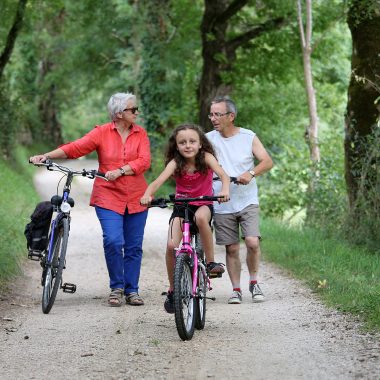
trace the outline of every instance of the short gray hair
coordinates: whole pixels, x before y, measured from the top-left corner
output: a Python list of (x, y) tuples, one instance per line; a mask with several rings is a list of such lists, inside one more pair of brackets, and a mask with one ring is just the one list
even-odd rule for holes
[(135, 104), (136, 102), (136, 97), (134, 94), (130, 93), (116, 93), (111, 96), (108, 102), (107, 107), (111, 120), (115, 120), (117, 114), (122, 112), (125, 108), (128, 101), (133, 100)]
[(214, 98), (211, 102), (211, 104), (220, 103), (224, 102), (226, 105), (226, 111), (229, 112), (234, 113), (236, 119), (237, 115), (237, 107), (233, 100), (228, 97), (230, 96), (222, 96), (224, 97), (220, 97)]

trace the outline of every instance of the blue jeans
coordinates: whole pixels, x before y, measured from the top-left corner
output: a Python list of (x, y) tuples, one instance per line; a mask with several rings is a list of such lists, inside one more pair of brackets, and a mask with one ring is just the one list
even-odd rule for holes
[(129, 214), (127, 209), (123, 215), (119, 214), (113, 211), (95, 206), (96, 213), (101, 225), (103, 233), (103, 242), (105, 257), (109, 275), (111, 289), (124, 289), (125, 294), (133, 292), (138, 292), (138, 287), (142, 257), (142, 245), (146, 221), (148, 212), (144, 211), (139, 213)]

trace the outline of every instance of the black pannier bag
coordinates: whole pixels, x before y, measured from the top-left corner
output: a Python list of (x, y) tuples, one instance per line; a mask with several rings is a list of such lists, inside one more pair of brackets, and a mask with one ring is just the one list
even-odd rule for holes
[(27, 247), (29, 251), (38, 251), (42, 252), (46, 249), (48, 244), (48, 240), (49, 228), (51, 223), (53, 211), (53, 206), (50, 201), (45, 201), (38, 203), (35, 209), (31, 215), (31, 222), (26, 225), (24, 233), (27, 241)]

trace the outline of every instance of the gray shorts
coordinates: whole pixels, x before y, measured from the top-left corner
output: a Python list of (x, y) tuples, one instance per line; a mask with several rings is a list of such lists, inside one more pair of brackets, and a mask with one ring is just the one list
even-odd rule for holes
[(240, 226), (243, 239), (244, 237), (261, 237), (259, 229), (259, 205), (250, 205), (239, 212), (228, 214), (214, 214), (214, 223), (216, 242), (217, 245), (228, 245), (238, 243), (240, 242), (239, 226)]

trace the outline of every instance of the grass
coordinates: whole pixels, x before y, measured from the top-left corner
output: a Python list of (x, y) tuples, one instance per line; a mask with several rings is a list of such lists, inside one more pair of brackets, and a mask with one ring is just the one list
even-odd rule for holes
[(262, 221), (262, 234), (264, 238), (262, 242), (263, 257), (267, 260), (275, 263), (287, 269), (296, 277), (305, 281), (310, 288), (319, 294), (322, 300), (328, 305), (333, 306), (343, 312), (348, 312), (361, 317), (368, 329), (380, 331), (380, 256), (364, 249), (351, 246), (338, 239), (327, 238), (319, 231), (308, 229), (291, 228), (273, 220), (268, 219)]
[(0, 159), (0, 181), (2, 188), (0, 198), (0, 228), (1, 234), (0, 257), (0, 288), (4, 288), (7, 282), (11, 280), (14, 276), (21, 273), (20, 266), (21, 260), (27, 256), (26, 241), (24, 234), (25, 225), (29, 222), (30, 215), (39, 199), (35, 192), (32, 180), (32, 172), (26, 163), (27, 161), (27, 153), (20, 148), (17, 151), (16, 158), (11, 164)]

